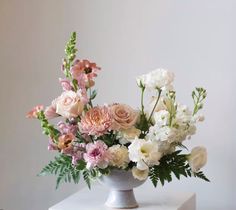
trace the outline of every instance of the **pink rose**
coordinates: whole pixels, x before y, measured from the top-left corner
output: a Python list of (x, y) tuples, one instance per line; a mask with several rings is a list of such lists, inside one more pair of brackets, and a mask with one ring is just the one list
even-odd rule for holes
[(95, 107), (86, 112), (86, 114), (81, 118), (81, 122), (79, 123), (79, 127), (80, 131), (84, 134), (99, 136), (100, 136), (106, 133), (111, 128), (112, 122), (112, 116), (110, 115), (109, 108), (105, 106), (101, 107), (97, 106), (98, 107)]
[(56, 113), (66, 118), (70, 118), (74, 117), (74, 118), (78, 117), (82, 113), (84, 106), (84, 105), (81, 100), (81, 99), (78, 94), (73, 91), (66, 91), (62, 93), (62, 94), (56, 101)]
[(39, 112), (43, 110), (43, 105), (38, 105), (34, 107), (31, 111), (27, 113), (26, 117), (29, 118), (33, 119), (37, 119), (38, 115)]
[(110, 107), (110, 108), (113, 119), (113, 124), (112, 128), (115, 130), (125, 130), (130, 128), (136, 123), (138, 116), (138, 112), (133, 109), (129, 106), (124, 104), (115, 104)]

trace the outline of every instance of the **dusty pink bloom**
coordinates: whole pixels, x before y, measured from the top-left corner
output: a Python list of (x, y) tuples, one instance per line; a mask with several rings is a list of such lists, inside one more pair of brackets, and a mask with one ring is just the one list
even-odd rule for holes
[(64, 91), (68, 91), (73, 89), (73, 88), (69, 80), (67, 79), (65, 79), (59, 78), (59, 81)]
[(87, 163), (87, 168), (92, 168), (96, 166), (100, 168), (105, 168), (108, 166), (111, 156), (107, 146), (103, 141), (99, 140), (94, 143), (90, 143), (86, 145), (86, 153), (84, 154), (84, 158)]
[(91, 63), (90, 61), (86, 60), (76, 60), (72, 68), (71, 69), (72, 76), (77, 80), (80, 87), (83, 86), (81, 87), (87, 86), (85, 87), (90, 87), (94, 85), (94, 81), (93, 80), (96, 76), (97, 78), (97, 72), (101, 69), (95, 64), (97, 63)]
[(57, 125), (59, 129), (59, 130), (62, 134), (66, 134), (71, 133), (74, 135), (75, 135), (78, 129), (78, 126), (73, 124), (67, 124), (61, 121), (57, 124)]
[(46, 107), (46, 108), (44, 113), (47, 119), (52, 119), (56, 117), (60, 116), (60, 115), (56, 113), (56, 100), (53, 100), (50, 106)]
[(26, 114), (26, 117), (32, 119), (37, 119), (38, 115), (37, 117), (38, 113), (39, 112), (43, 110), (43, 105), (38, 105), (36, 106), (30, 111)]
[(83, 117), (82, 115), (81, 121), (79, 124), (79, 128), (82, 133), (90, 135), (100, 136), (106, 133), (107, 133), (108, 130), (110, 130), (112, 123), (112, 117), (109, 111), (109, 108), (105, 106), (101, 107), (97, 106), (98, 107), (95, 107), (86, 112), (86, 113)]
[(134, 109), (129, 106), (125, 104), (113, 104), (110, 108), (112, 116), (114, 121), (113, 122), (112, 128), (115, 130), (121, 130), (121, 129), (125, 130), (131, 128), (136, 123), (138, 116), (138, 112), (134, 110)]

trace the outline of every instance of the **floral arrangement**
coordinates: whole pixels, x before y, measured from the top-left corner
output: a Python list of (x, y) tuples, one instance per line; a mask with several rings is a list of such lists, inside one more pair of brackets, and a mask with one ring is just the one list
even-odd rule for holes
[[(196, 88), (192, 93), (194, 105), (193, 112), (186, 106), (181, 104), (176, 101), (176, 94), (173, 88), (174, 74), (164, 69), (158, 69), (144, 75), (137, 77), (137, 84), (141, 92), (141, 108), (137, 110), (125, 104), (118, 103), (94, 106), (93, 101), (97, 94), (93, 88), (95, 84), (95, 79), (101, 69), (96, 64), (86, 60), (80, 60), (76, 59), (76, 33), (74, 32), (71, 37), (66, 46), (62, 68), (65, 78), (59, 80), (63, 90), (62, 94), (54, 100), (49, 106), (44, 109), (42, 105), (37, 106), (27, 114), (27, 118), (35, 118), (40, 120), (43, 131), (49, 138), (48, 150), (52, 151), (56, 151), (60, 154), (45, 167), (41, 171), (40, 175), (52, 174), (57, 175), (57, 188), (62, 181), (78, 183), (82, 175), (89, 187), (92, 180), (102, 175), (108, 175), (112, 169), (127, 170), (131, 170), (134, 177), (139, 180), (145, 180), (148, 176), (156, 187), (159, 182), (163, 185), (172, 180), (172, 175), (175, 175), (179, 180), (181, 175), (188, 177), (194, 176), (209, 181), (200, 169), (207, 163), (207, 153), (205, 147), (196, 147), (189, 153), (184, 142), (196, 133), (196, 123), (204, 120), (203, 116), (198, 113), (203, 107), (203, 102), (206, 97), (206, 90), (202, 88)], [(149, 108), (145, 108), (144, 103), (144, 94), (146, 90), (153, 94)], [(60, 120), (56, 126), (48, 121), (54, 118), (59, 118)], [(186, 154), (182, 151), (186, 149)]]

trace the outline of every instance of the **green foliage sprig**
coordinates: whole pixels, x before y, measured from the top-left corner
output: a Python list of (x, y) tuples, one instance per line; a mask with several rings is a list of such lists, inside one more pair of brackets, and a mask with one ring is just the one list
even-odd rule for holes
[(154, 166), (150, 168), (149, 176), (154, 186), (156, 187), (159, 181), (162, 185), (164, 185), (166, 181), (171, 183), (172, 179), (172, 172), (176, 177), (178, 179), (180, 179), (181, 174), (182, 175), (186, 177), (190, 177), (192, 176), (197, 177), (209, 182), (209, 179), (200, 171), (196, 173), (193, 173), (187, 161), (187, 155), (181, 154), (180, 155), (181, 150), (178, 150), (171, 154), (166, 155), (161, 158), (160, 160), (160, 164)]
[(37, 113), (37, 116), (41, 123), (41, 126), (43, 130), (43, 133), (51, 138), (52, 138), (53, 141), (57, 141), (58, 138), (60, 133), (53, 125), (49, 123), (44, 113), (44, 111), (41, 111)]
[(62, 182), (69, 182), (73, 181), (76, 184), (78, 184), (80, 179), (81, 173), (85, 168), (86, 167), (86, 163), (83, 161), (79, 161), (77, 165), (76, 166), (71, 163), (71, 157), (66, 155), (60, 154), (59, 156), (55, 157), (55, 159), (54, 161), (50, 161), (49, 164), (44, 167), (40, 173), (39, 176), (52, 175), (56, 175), (57, 177), (56, 186), (56, 190)]

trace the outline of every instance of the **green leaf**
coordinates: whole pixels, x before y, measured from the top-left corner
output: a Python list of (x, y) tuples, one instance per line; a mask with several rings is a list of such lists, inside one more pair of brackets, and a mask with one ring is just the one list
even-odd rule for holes
[(187, 160), (187, 156), (182, 154), (180, 154), (181, 150), (178, 150), (171, 154), (166, 155), (161, 158), (160, 160), (160, 164), (155, 166), (151, 167), (149, 172), (149, 176), (154, 186), (156, 187), (159, 181), (163, 186), (166, 182), (171, 182), (172, 180), (172, 172), (176, 177), (178, 179), (180, 179), (181, 175), (186, 177), (190, 177), (192, 176), (200, 178), (206, 181), (209, 181), (203, 173), (204, 172), (198, 172), (193, 174)]
[(63, 182), (72, 182), (72, 180), (75, 184), (79, 183), (81, 170), (82, 171), (85, 168), (86, 164), (83, 160), (78, 161), (78, 163), (75, 167), (71, 162), (72, 162), (72, 158), (69, 156), (68, 156), (61, 154), (61, 155), (57, 157), (56, 156), (54, 161), (50, 161), (48, 165), (43, 168), (39, 175), (40, 176), (51, 175), (55, 175), (57, 176), (56, 185), (56, 189), (58, 189), (59, 185)]
[(91, 94), (90, 99), (91, 100), (95, 99), (95, 98), (97, 95), (97, 91), (95, 90), (93, 90)]
[(90, 174), (88, 170), (84, 170), (83, 173), (83, 177), (89, 189), (91, 189), (91, 183)]

